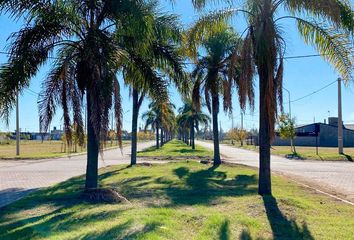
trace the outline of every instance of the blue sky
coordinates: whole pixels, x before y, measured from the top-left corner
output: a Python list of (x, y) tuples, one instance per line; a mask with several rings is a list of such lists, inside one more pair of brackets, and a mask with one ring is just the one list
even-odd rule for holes
[[(292, 100), (297, 99), (315, 91), (337, 79), (339, 75), (333, 68), (320, 57), (313, 58), (293, 59), (286, 60), (284, 78), (284, 87), (290, 90)], [(317, 122), (321, 122), (329, 116), (337, 116), (337, 84), (333, 84), (320, 92), (302, 100), (291, 104), (292, 110), (292, 114), (296, 119), (298, 124), (303, 124)], [(37, 97), (36, 93), (40, 92), (41, 84), (50, 68), (49, 63), (41, 68), (40, 72), (31, 80), (30, 90), (25, 90), (20, 97), (20, 121), (22, 130), (31, 131), (38, 131), (39, 126), (37, 102)], [(292, 56), (316, 54), (316, 51), (310, 46), (306, 46), (300, 38), (296, 31), (295, 25), (290, 21), (283, 21), (282, 26), (284, 31), (284, 35), (287, 40), (287, 56)], [(172, 6), (164, 2), (161, 9), (180, 15), (183, 25), (187, 26), (193, 22), (193, 20), (198, 18), (198, 13), (195, 12), (189, 0), (179, 0)], [(14, 22), (5, 16), (0, 16), (0, 51), (5, 51), (8, 44), (7, 39), (11, 33), (19, 30), (21, 26), (21, 22)], [(352, 103), (354, 99), (354, 87), (350, 85), (342, 88), (343, 100), (343, 118), (345, 123), (354, 123), (354, 107)], [(122, 91), (124, 115), (124, 129), (130, 131), (131, 112), (132, 102), (129, 96), (128, 88), (123, 87)], [(258, 101), (257, 99), (254, 112), (247, 111), (244, 117), (244, 126), (249, 129), (258, 127)], [(234, 92), (233, 97), (233, 102), (235, 125), (240, 125), (240, 112), (236, 94)], [(228, 130), (231, 126), (231, 121), (228, 115), (221, 112), (219, 115), (223, 130)], [(0, 131), (13, 131), (15, 128), (15, 117), (13, 112), (11, 119), (10, 125), (6, 126), (3, 122), (0, 122)], [(172, 85), (170, 88), (172, 102), (179, 108), (182, 104), (179, 94), (175, 91)], [(55, 126), (58, 128), (62, 125), (61, 112), (59, 111), (51, 126)], [(232, 26), (241, 33), (243, 30), (242, 21), (238, 22), (234, 21)], [(147, 110), (148, 100), (144, 101), (140, 114)], [(6, 55), (0, 54), (0, 63), (6, 62)], [(288, 103), (288, 97), (286, 92), (284, 92), (284, 102)], [(215, 5), (210, 7), (212, 9), (221, 8)], [(283, 108), (288, 109), (287, 103)], [(256, 90), (258, 98), (258, 88)], [(142, 121), (138, 123), (141, 125)]]

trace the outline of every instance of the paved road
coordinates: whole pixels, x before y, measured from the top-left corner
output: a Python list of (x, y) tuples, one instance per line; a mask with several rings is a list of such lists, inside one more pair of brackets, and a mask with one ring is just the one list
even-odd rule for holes
[[(320, 189), (330, 193), (335, 193), (347, 199), (352, 202), (354, 202), (354, 163), (350, 162), (321, 161), (299, 160), (291, 160), (277, 156), (272, 156), (271, 163), (271, 168), (273, 172), (281, 173), (294, 178), (296, 180)], [(254, 167), (259, 167), (259, 156), (257, 152), (237, 148), (225, 145), (220, 145), (220, 150), (225, 159), (230, 162), (242, 164)], [(209, 148), (213, 149), (213, 143), (197, 141), (197, 144)]]
[[(47, 187), (66, 180), (72, 177), (84, 174), (86, 169), (86, 155), (79, 155), (75, 156), (54, 159), (32, 160), (0, 160), (0, 207), (23, 197), (35, 190), (42, 187)], [(129, 163), (130, 145), (125, 147), (124, 147), (122, 152), (118, 149), (108, 150), (104, 152), (103, 159), (99, 160), (99, 166), (100, 168), (105, 166), (125, 163)], [(152, 146), (154, 142), (138, 143), (138, 150), (140, 150)]]

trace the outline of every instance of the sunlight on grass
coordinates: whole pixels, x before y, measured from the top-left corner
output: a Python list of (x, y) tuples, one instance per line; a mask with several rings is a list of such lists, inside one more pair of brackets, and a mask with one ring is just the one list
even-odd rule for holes
[(147, 166), (136, 166), (132, 167), (120, 166), (111, 167), (100, 171), (100, 182), (103, 187), (110, 187), (115, 189), (128, 199), (130, 203), (118, 204), (90, 204), (79, 198), (84, 182), (82, 177), (76, 178), (32, 194), (28, 197), (2, 209), (0, 213), (0, 239), (144, 239), (273, 239), (349, 239), (353, 238), (354, 220), (354, 211), (353, 207), (302, 188), (276, 175), (273, 180), (274, 197), (260, 197), (257, 193), (257, 171), (243, 166), (229, 166), (223, 165), (217, 168), (195, 162), (182, 162)]
[(196, 149), (194, 150), (183, 142), (178, 140), (171, 140), (171, 141), (167, 143), (162, 147), (158, 149), (154, 146), (144, 150), (140, 152), (138, 152), (138, 156), (145, 156), (166, 157), (180, 157), (187, 156), (204, 157), (208, 157), (212, 156), (213, 152), (210, 150), (200, 146), (196, 145)]
[[(61, 141), (57, 141), (53, 140), (49, 141), (25, 140), (21, 140), (20, 145), (20, 156), (16, 156), (16, 146), (15, 141), (11, 140), (8, 144), (0, 144), (0, 159), (38, 159), (60, 157), (66, 157), (69, 153), (64, 151), (69, 149), (64, 148), (64, 143)], [(73, 149), (70, 154), (82, 153), (86, 153), (86, 148), (78, 146), (76, 147), (77, 153)], [(105, 148), (118, 147), (116, 141), (112, 142), (112, 146), (110, 141), (107, 141)], [(130, 141), (123, 141), (123, 145), (126, 145), (130, 143)]]

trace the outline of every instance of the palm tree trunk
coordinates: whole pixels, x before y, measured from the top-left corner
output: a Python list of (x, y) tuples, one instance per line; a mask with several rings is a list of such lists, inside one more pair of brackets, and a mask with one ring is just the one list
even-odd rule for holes
[(98, 162), (99, 146), (99, 142), (95, 135), (93, 126), (90, 119), (91, 119), (91, 114), (92, 114), (90, 105), (91, 101), (91, 96), (88, 90), (87, 92), (87, 145), (87, 161), (86, 176), (85, 189), (88, 189), (97, 188), (98, 184)]
[(163, 131), (164, 131), (162, 127), (161, 129), (160, 134), (160, 146), (162, 147), (164, 144)]
[(192, 130), (190, 127), (189, 132), (189, 146), (192, 146), (192, 138), (191, 140), (192, 136)]
[(159, 127), (157, 124), (156, 131), (156, 147), (158, 150), (160, 146), (159, 145)]
[(191, 145), (193, 150), (195, 150), (195, 144), (194, 137), (195, 139), (194, 125), (194, 121), (191, 125)]
[(272, 191), (271, 190), (271, 179), (270, 158), (270, 141), (271, 139), (269, 130), (270, 128), (270, 122), (268, 118), (268, 108), (266, 104), (267, 93), (267, 83), (268, 79), (267, 74), (263, 74), (261, 70), (259, 74), (260, 86), (260, 116), (259, 139), (259, 159), (260, 163), (259, 174), (259, 186), (258, 193), (263, 196), (264, 195), (271, 195)]
[(139, 94), (138, 92), (134, 87), (132, 95), (133, 100), (132, 119), (132, 123), (131, 150), (131, 165), (135, 165), (136, 164), (137, 152), (137, 134), (138, 116), (139, 108), (138, 104), (138, 100)]
[(214, 94), (213, 93), (212, 100), (212, 113), (213, 129), (213, 133), (214, 151), (214, 166), (222, 164), (221, 163), (220, 155), (219, 140), (218, 119), (218, 112), (219, 108), (218, 103), (218, 95)]

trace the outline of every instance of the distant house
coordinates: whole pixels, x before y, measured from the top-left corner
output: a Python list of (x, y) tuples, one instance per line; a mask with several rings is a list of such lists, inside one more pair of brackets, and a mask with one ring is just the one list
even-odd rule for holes
[[(296, 128), (296, 137), (293, 143), (297, 146), (308, 146), (331, 147), (338, 147), (338, 119), (333, 117), (328, 119), (328, 124), (324, 123), (316, 123), (300, 126)], [(343, 143), (344, 147), (354, 147), (354, 126), (349, 126), (343, 125)], [(287, 140), (281, 139), (278, 133), (272, 145), (277, 146), (289, 146), (291, 141)]]
[(51, 140), (61, 140), (62, 136), (64, 135), (64, 131), (56, 128), (55, 126), (52, 131), (51, 129), (50, 136)]
[[(23, 140), (39, 140), (37, 141), (46, 140), (61, 140), (62, 136), (64, 135), (64, 131), (63, 130), (59, 130), (55, 127), (50, 132), (50, 133), (29, 132), (20, 132), (20, 139)], [(14, 140), (16, 139), (16, 131), (12, 132), (10, 138)]]

